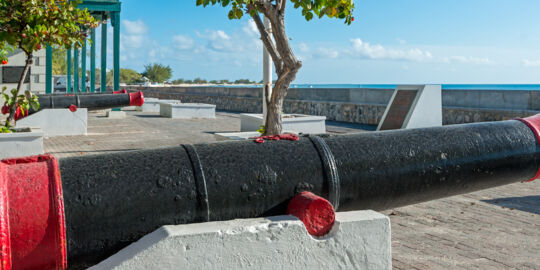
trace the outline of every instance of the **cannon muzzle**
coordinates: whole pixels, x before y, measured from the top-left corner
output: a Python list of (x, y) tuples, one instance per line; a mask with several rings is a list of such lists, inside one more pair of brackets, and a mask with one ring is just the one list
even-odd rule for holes
[(0, 162), (0, 220), (1, 228), (0, 239), (3, 265), (40, 267), (54, 266), (78, 269), (95, 264), (163, 225), (235, 219), (285, 214), (288, 201), (298, 192), (309, 191), (328, 199), (338, 210), (387, 209), (522, 181), (531, 181), (539, 177), (540, 157), (540, 115), (524, 119), (417, 129), (388, 131), (332, 136), (327, 135), (302, 137), (297, 141), (267, 141), (261, 144), (250, 141), (211, 143), (98, 155), (67, 158), (57, 160), (51, 155)]

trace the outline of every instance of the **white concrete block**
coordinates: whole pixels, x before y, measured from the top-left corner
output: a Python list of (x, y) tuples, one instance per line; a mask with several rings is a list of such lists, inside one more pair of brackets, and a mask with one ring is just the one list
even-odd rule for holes
[(124, 111), (136, 111), (138, 107), (139, 106), (125, 106), (127, 107), (122, 107), (121, 110)]
[(390, 110), (390, 105), (394, 103), (394, 100), (398, 93), (398, 91), (405, 90), (416, 90), (418, 92), (405, 117), (401, 126), (402, 129), (433, 127), (442, 126), (442, 89), (441, 85), (401, 85), (396, 88), (391, 99), (390, 100), (377, 129), (380, 130)]
[(156, 98), (145, 98), (142, 106), (136, 107), (137, 112), (138, 111), (145, 112), (155, 112), (159, 113), (160, 107), (160, 100)]
[[(317, 116), (297, 114), (287, 114), (283, 116), (282, 123), (282, 129), (290, 131), (295, 133), (312, 134), (321, 134), (326, 133), (326, 129), (325, 124), (326, 116)], [(259, 130), (263, 122), (262, 114), (254, 114), (242, 113), (241, 116), (241, 131), (254, 131)]]
[(122, 119), (126, 118), (126, 113), (123, 111), (107, 111), (107, 117), (111, 119)]
[(12, 158), (29, 156), (40, 155), (44, 153), (43, 140), (44, 133), (38, 128), (17, 128), (20, 132), (10, 133), (0, 133), (0, 160), (8, 158)]
[(433, 127), (442, 126), (442, 89), (441, 85), (425, 85), (408, 120), (405, 128), (409, 129), (414, 128)]
[[(254, 131), (252, 132), (232, 132), (216, 133), (214, 134), (218, 140), (222, 141), (223, 140), (244, 140), (251, 139), (253, 138), (262, 136), (262, 134), (258, 132)], [(295, 132), (289, 131), (283, 131), (283, 133), (293, 133)]]
[(152, 233), (147, 235), (99, 264), (88, 269), (251, 269), (391, 269), (391, 240), (390, 222), (388, 217), (373, 211), (337, 212), (335, 225), (328, 235), (316, 239), (308, 234), (302, 222), (291, 216), (284, 216), (171, 226), (164, 226)]
[(160, 102), (160, 114), (162, 117), (183, 119), (200, 118), (215, 118), (215, 110), (216, 106), (211, 104), (193, 103), (168, 103)]
[(87, 114), (88, 112), (86, 108), (80, 108), (73, 112), (68, 109), (45, 109), (21, 119), (16, 122), (16, 125), (22, 127), (40, 127), (46, 137), (60, 136), (87, 135)]

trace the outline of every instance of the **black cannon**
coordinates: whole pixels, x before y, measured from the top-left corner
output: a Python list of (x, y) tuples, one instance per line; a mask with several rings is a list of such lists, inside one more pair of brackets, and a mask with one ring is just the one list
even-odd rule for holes
[[(40, 104), (38, 111), (44, 109), (69, 109), (73, 111), (77, 110), (79, 108), (86, 108), (89, 110), (97, 110), (128, 106), (141, 106), (144, 102), (144, 96), (142, 92), (133, 92), (135, 93), (101, 94), (60, 94), (38, 95), (39, 99), (38, 100)], [(31, 108), (28, 112), (22, 113), (19, 106), (15, 115), (16, 120), (37, 112)]]
[[(540, 159), (540, 115), (524, 119), (496, 122), (455, 125), (441, 127), (330, 136), (326, 135), (301, 137), (298, 141), (267, 141), (261, 144), (250, 141), (212, 143), (99, 155), (68, 158), (57, 160), (51, 156), (42, 156), (16, 160), (6, 160), (0, 163), (1, 190), (10, 213), (0, 216), (1, 231), (0, 242), (3, 250), (12, 250), (10, 263), (14, 266), (65, 267), (67, 259), (70, 268), (79, 269), (95, 264), (163, 225), (246, 218), (284, 214), (289, 200), (299, 192), (310, 191), (329, 200), (337, 210), (388, 209), (522, 181), (531, 181), (539, 177)], [(17, 219), (11, 219), (11, 213), (16, 213)], [(11, 236), (4, 242), (1, 236)]]

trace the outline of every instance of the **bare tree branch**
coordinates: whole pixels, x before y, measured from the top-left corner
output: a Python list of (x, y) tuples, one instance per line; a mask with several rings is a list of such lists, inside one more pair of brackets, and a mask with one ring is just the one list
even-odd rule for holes
[(261, 34), (261, 41), (262, 39), (264, 45), (268, 51), (274, 63), (275, 69), (276, 69), (276, 73), (280, 74), (281, 73), (283, 64), (281, 59), (278, 54), (278, 52), (272, 40), (270, 35), (264, 25), (258, 13), (255, 13), (252, 17), (258, 29)]

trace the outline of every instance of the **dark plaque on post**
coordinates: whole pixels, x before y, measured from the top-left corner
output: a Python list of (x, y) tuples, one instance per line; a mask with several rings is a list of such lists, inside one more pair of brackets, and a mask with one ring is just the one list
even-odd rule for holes
[[(22, 66), (9, 66), (7, 67), (2, 67), (2, 83), (18, 83), (21, 77), (24, 67)], [(29, 69), (25, 79), (23, 83), (28, 83), (30, 82), (30, 78), (31, 70)]]
[(403, 128), (414, 107), (419, 95), (421, 89), (413, 89), (409, 88), (401, 89), (399, 86), (395, 91), (393, 95), (378, 127), (377, 130), (386, 130), (399, 129)]

